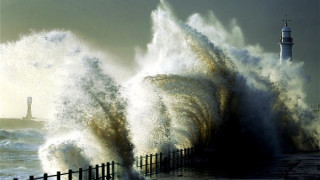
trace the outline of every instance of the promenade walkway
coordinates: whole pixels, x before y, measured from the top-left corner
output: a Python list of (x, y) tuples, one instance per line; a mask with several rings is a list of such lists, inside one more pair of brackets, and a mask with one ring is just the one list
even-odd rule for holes
[(261, 167), (255, 170), (241, 173), (228, 172), (228, 170), (215, 170), (215, 167), (209, 167), (205, 168), (201, 167), (197, 168), (192, 168), (184, 169), (179, 171), (175, 171), (168, 173), (161, 173), (157, 175), (151, 177), (152, 180), (199, 180), (224, 179), (298, 179), (303, 179), (313, 180), (320, 179), (320, 153), (310, 153), (308, 154), (287, 154), (270, 161), (263, 162)]

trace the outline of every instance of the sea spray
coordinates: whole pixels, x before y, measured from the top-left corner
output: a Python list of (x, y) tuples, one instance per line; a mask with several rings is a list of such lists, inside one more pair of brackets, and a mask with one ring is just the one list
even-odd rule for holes
[[(235, 23), (232, 33), (226, 33), (220, 22), (220, 27), (212, 28), (213, 32), (205, 31), (209, 36), (202, 35), (203, 28), (198, 23), (194, 28), (192, 22), (187, 25), (175, 19), (166, 3), (162, 2), (159, 8), (152, 13), (154, 34), (152, 42), (148, 45), (147, 53), (138, 56), (138, 60), (142, 65), (142, 69), (137, 75), (139, 80), (134, 83), (147, 82), (155, 86), (154, 88), (145, 87), (155, 94), (153, 101), (165, 107), (167, 123), (170, 127), (168, 132), (175, 147), (184, 147), (180, 145), (199, 145), (203, 147), (211, 147), (224, 158), (228, 156), (233, 158), (246, 157), (254, 158), (269, 157), (283, 152), (310, 151), (319, 149), (319, 142), (316, 128), (310, 129), (314, 124), (311, 112), (304, 102), (302, 67), (301, 63), (293, 64), (288, 63), (280, 66), (276, 56), (262, 51), (257, 47), (248, 46), (247, 49), (235, 47), (244, 42), (239, 38), (240, 43), (228, 41), (229, 37), (220, 37), (220, 35), (241, 34)], [(207, 94), (206, 98), (200, 98), (195, 101), (194, 92)], [(208, 101), (213, 101), (218, 108), (205, 108)], [(202, 81), (207, 81), (205, 85), (213, 90), (208, 91), (200, 85)], [(205, 115), (197, 109), (210, 111), (214, 116)], [(182, 127), (186, 122), (190, 123), (182, 129), (174, 128), (176, 124)], [(155, 125), (160, 126), (160, 122), (154, 121)], [(149, 143), (160, 144), (157, 140)], [(133, 132), (133, 137), (140, 133)], [(180, 102), (173, 106), (175, 100)], [(196, 143), (192, 143), (192, 139), (196, 139)], [(216, 38), (220, 41), (215, 45)], [(198, 15), (192, 18), (202, 18)], [(154, 113), (160, 112), (155, 108)], [(188, 82), (191, 86), (184, 86)], [(180, 133), (179, 138), (174, 136)], [(183, 133), (185, 138), (180, 138)], [(180, 104), (181, 108), (175, 108)], [(142, 114), (146, 111), (142, 110)]]
[(97, 149), (93, 148), (92, 144), (87, 143), (86, 140), (89, 140), (87, 135), (85, 141), (81, 132), (72, 131), (74, 132), (66, 133), (62, 136), (57, 136), (53, 138), (48, 139), (46, 143), (39, 149), (39, 156), (41, 160), (43, 171), (50, 174), (54, 174), (58, 171), (65, 172), (69, 169), (76, 169), (82, 167), (88, 167), (90, 164), (90, 158), (86, 154), (89, 148), (93, 149), (99, 152)]
[[(55, 31), (35, 33), (22, 37), (18, 42), (1, 44), (1, 52), (4, 61), (1, 61), (1, 70), (6, 73), (0, 79), (9, 87), (15, 87), (12, 82), (23, 82), (27, 92), (37, 91), (46, 103), (43, 107), (50, 109), (46, 143), (38, 150), (44, 171), (54, 173), (58, 170), (65, 171), (70, 168), (75, 169), (113, 160), (122, 164), (124, 177), (131, 180), (135, 176), (132, 170), (135, 156), (193, 146), (211, 149), (214, 156), (233, 163), (245, 159), (258, 160), (262, 158), (271, 157), (281, 153), (319, 150), (319, 122), (313, 121), (313, 115), (305, 103), (303, 67), (302, 63), (284, 63), (280, 66), (276, 55), (264, 52), (258, 45), (252, 46), (246, 45), (240, 27), (233, 21), (229, 32), (211, 12), (206, 20), (198, 14), (191, 15), (186, 23), (176, 19), (167, 4), (163, 0), (151, 15), (153, 23), (153, 37), (145, 52), (136, 53), (136, 60), (140, 66), (134, 76), (125, 82), (118, 79), (124, 72), (114, 65), (115, 61), (112, 57), (93, 50), (70, 31)], [(35, 75), (39, 79), (40, 85), (34, 80)], [(19, 62), (15, 57), (19, 53)], [(1, 92), (9, 92), (1, 88)]]
[[(68, 31), (56, 31), (33, 33), (28, 36), (24, 36), (18, 42), (5, 44), (1, 45), (3, 61), (1, 59), (1, 69), (5, 76), (1, 76), (1, 81), (5, 85), (0, 87), (11, 87), (12, 81), (25, 87), (21, 93), (18, 91), (22, 88), (17, 88), (17, 91), (11, 91), (20, 94), (35, 92), (40, 101), (45, 103), (42, 107), (47, 116), (46, 141), (39, 149), (39, 156), (41, 160), (43, 171), (52, 174), (58, 171), (66, 171), (69, 169), (86, 168), (90, 165), (114, 160), (122, 165), (123, 173), (130, 177), (137, 176), (130, 172), (133, 162), (133, 146), (130, 140), (129, 130), (126, 124), (125, 116), (126, 112), (125, 108), (126, 104), (119, 91), (119, 85), (112, 80), (116, 75), (109, 76), (106, 72), (110, 72), (114, 71), (121, 72), (121, 68), (116, 68), (112, 63), (108, 63), (108, 66), (101, 66), (101, 62), (112, 58), (108, 54), (92, 50), (73, 34)], [(19, 51), (19, 59), (11, 52)], [(8, 97), (18, 94), (7, 93)], [(38, 112), (36, 107), (33, 111)]]
[(98, 61), (88, 61), (87, 67), (90, 67), (81, 80), (82, 85), (81, 85), (85, 92), (92, 100), (90, 103), (93, 109), (101, 109), (103, 114), (99, 113), (94, 113), (87, 123), (92, 130), (104, 146), (108, 150), (117, 155), (119, 163), (125, 167), (125, 169), (130, 169), (132, 166), (134, 161), (133, 150), (133, 145), (130, 140), (130, 137), (126, 120), (125, 111), (125, 103), (122, 99), (120, 94), (119, 89), (112, 80), (112, 79), (104, 75), (98, 65)]
[[(67, 125), (68, 131), (79, 131), (76, 129), (82, 129), (82, 132), (72, 140), (66, 140), (59, 143), (49, 144), (50, 152), (46, 150), (48, 147), (44, 147), (41, 152), (45, 151), (46, 157), (56, 153), (65, 154), (74, 158), (58, 157), (53, 160), (68, 159), (62, 164), (66, 164), (69, 169), (79, 166), (85, 168), (91, 164), (99, 162), (115, 161), (120, 164), (122, 175), (126, 177), (140, 177), (133, 174), (131, 169), (134, 162), (133, 147), (125, 115), (126, 111), (126, 104), (121, 95), (119, 89), (120, 87), (107, 75), (103, 71), (100, 67), (100, 63), (97, 58), (85, 56), (81, 61), (83, 69), (79, 69), (71, 75), (73, 82), (67, 81), (68, 82), (65, 86), (65, 93), (60, 98), (60, 102), (57, 107), (59, 110), (57, 114), (57, 120), (63, 126)], [(63, 166), (57, 166), (65, 170), (67, 169)], [(94, 142), (91, 146), (88, 142)], [(50, 148), (52, 145), (55, 148)], [(64, 136), (71, 136), (67, 134)], [(71, 94), (67, 92), (68, 90)], [(63, 122), (68, 121), (68, 123)]]

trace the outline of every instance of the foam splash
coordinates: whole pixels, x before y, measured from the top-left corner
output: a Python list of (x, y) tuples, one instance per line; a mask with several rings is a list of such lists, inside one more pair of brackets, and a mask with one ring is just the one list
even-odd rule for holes
[[(153, 28), (153, 40), (148, 44), (146, 53), (137, 53), (136, 60), (141, 66), (136, 75), (125, 82), (116, 79), (123, 72), (111, 69), (116, 67), (111, 56), (103, 55), (90, 49), (71, 32), (59, 31), (36, 33), (24, 37), (18, 42), (1, 45), (2, 53), (5, 61), (1, 63), (1, 70), (10, 75), (1, 78), (10, 87), (9, 78), (14, 82), (22, 80), (32, 81), (29, 73), (46, 78), (37, 77), (41, 80), (51, 79), (46, 85), (47, 89), (43, 95), (40, 90), (44, 84), (37, 86), (32, 82), (34, 90), (38, 91), (40, 96), (44, 98), (49, 94), (56, 98), (46, 101), (46, 107), (55, 107), (48, 113), (52, 116), (47, 133), (51, 136), (39, 151), (44, 171), (65, 171), (69, 168), (84, 168), (88, 165), (114, 160), (122, 164), (124, 177), (129, 179), (138, 178), (132, 168), (134, 161), (134, 155), (142, 155), (170, 149), (198, 146), (214, 149), (216, 154), (224, 158), (234, 159), (244, 157), (255, 159), (274, 156), (280, 153), (319, 150), (319, 122), (313, 121), (313, 115), (304, 102), (305, 95), (303, 89), (304, 80), (302, 74), (303, 64), (284, 63), (280, 66), (276, 55), (263, 52), (259, 46), (246, 46), (241, 31), (234, 20), (230, 33), (210, 12), (207, 20), (198, 14), (191, 15), (186, 24), (176, 19), (166, 3), (161, 1), (160, 6), (152, 12)], [(19, 67), (12, 58), (12, 52), (19, 54), (23, 63)], [(14, 72), (19, 73), (11, 77)], [(27, 48), (26, 44), (33, 48)]]

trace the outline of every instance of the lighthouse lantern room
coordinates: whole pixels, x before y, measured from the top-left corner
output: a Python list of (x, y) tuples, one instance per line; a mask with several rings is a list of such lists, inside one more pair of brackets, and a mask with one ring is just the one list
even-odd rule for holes
[(292, 47), (294, 43), (293, 42), (293, 38), (291, 36), (291, 30), (288, 26), (288, 21), (291, 21), (286, 19), (287, 20), (282, 20), (285, 21), (285, 27), (282, 28), (282, 32), (280, 40), (280, 64), (284, 61), (288, 60), (291, 61), (292, 61)]

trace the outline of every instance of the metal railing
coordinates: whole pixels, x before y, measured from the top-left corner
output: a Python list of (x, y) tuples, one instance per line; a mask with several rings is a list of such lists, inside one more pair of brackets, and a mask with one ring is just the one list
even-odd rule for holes
[[(170, 151), (166, 153), (159, 153), (142, 156), (137, 156), (135, 159), (135, 165), (137, 169), (141, 174), (146, 176), (160, 173), (161, 172), (173, 170), (179, 168), (186, 167), (192, 164), (192, 158), (195, 152), (195, 148), (184, 148), (186, 149), (181, 149)], [(29, 180), (57, 180), (66, 179), (70, 180), (74, 179), (83, 180), (97, 180), (101, 179), (105, 180), (113, 180), (120, 175), (119, 171), (121, 164), (113, 161), (112, 162), (102, 163), (101, 165), (89, 166), (88, 169), (84, 169), (80, 168), (76, 171), (70, 169), (67, 173), (62, 173), (59, 171), (53, 175), (49, 175), (45, 173), (40, 177), (29, 176)], [(13, 178), (13, 180), (18, 180), (18, 178)]]
[[(87, 180), (85, 179), (92, 180), (97, 180), (101, 179), (112, 180), (115, 178), (116, 174), (115, 167), (116, 164), (114, 161), (110, 162), (100, 164), (102, 165), (89, 166), (88, 169), (84, 169), (80, 168), (79, 169), (78, 171), (74, 171), (70, 169), (69, 171), (65, 173), (61, 173), (60, 171), (53, 175), (49, 175), (45, 172), (44, 175), (40, 177), (29, 176), (29, 180), (47, 180), (52, 179), (61, 180), (61, 178), (71, 180), (76, 178), (79, 180)], [(18, 180), (18, 178), (14, 178), (14, 180)]]
[(187, 148), (183, 149), (170, 151), (167, 153), (159, 153), (136, 157), (135, 165), (138, 170), (142, 174), (146, 176), (160, 173), (160, 172), (173, 170), (179, 168), (185, 167), (191, 165), (193, 155), (196, 149), (192, 148)]
[(309, 104), (310, 109), (314, 111), (320, 111), (320, 103), (316, 103), (312, 104)]

